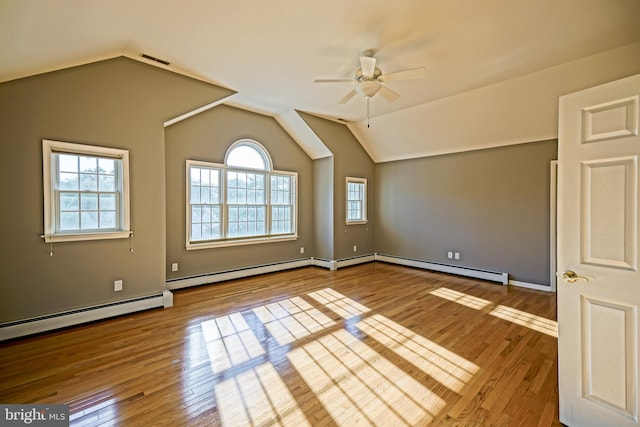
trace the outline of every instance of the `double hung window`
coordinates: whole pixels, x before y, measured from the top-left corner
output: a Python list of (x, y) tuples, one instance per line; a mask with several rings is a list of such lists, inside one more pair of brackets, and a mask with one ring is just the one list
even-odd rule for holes
[(44, 223), (44, 238), (46, 242), (124, 238), (130, 236), (129, 215), (128, 168), (128, 150), (117, 149), (47, 140), (43, 140)]
[(367, 180), (363, 178), (346, 177), (346, 224), (363, 224), (367, 222), (366, 202), (367, 184)]
[(187, 160), (187, 240), (186, 245), (187, 249), (195, 249), (255, 243), (278, 240), (297, 239), (297, 202), (296, 197), (297, 173), (272, 170), (270, 157), (265, 149), (255, 141), (243, 140), (232, 145), (227, 154), (225, 164), (217, 164), (192, 160)]

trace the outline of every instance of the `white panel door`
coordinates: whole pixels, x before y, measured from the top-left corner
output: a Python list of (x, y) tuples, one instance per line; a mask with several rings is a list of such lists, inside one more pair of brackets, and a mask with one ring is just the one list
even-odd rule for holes
[(639, 191), (638, 162), (640, 155), (640, 139), (638, 132), (640, 93), (640, 75), (638, 75), (561, 97), (560, 101), (558, 169), (558, 231), (557, 284), (559, 337), (558, 344), (559, 370), (560, 421), (569, 426), (638, 426), (639, 396), (639, 342), (638, 309), (640, 305), (640, 274), (638, 270)]

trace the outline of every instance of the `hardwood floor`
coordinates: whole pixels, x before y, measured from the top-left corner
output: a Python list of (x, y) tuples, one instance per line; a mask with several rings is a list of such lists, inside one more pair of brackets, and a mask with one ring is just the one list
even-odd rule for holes
[(69, 403), (72, 425), (176, 426), (219, 425), (353, 426), (358, 425), (412, 426), (416, 425), (463, 426), (558, 426), (556, 295), (382, 263), (371, 263), (333, 271), (310, 267), (178, 291), (174, 296), (174, 308), (148, 311), (0, 344), (0, 403)]

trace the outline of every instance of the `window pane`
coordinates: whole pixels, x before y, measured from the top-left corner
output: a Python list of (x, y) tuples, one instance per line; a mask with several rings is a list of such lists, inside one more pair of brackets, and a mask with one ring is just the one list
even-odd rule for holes
[(79, 201), (77, 193), (60, 193), (59, 208), (62, 211), (75, 211), (79, 210)]
[(59, 173), (59, 189), (64, 190), (78, 190), (78, 174), (74, 173)]
[(201, 240), (201, 227), (199, 223), (197, 224), (192, 224), (191, 231), (191, 239), (194, 240)]
[(98, 195), (95, 193), (89, 193), (80, 195), (81, 199), (81, 210), (84, 211), (91, 210), (95, 211), (98, 210)]
[(205, 223), (207, 222), (211, 222), (211, 211), (210, 207), (206, 206), (202, 206), (201, 211), (201, 222)]
[(191, 185), (200, 185), (201, 180), (200, 179), (200, 168), (192, 167), (191, 168), (191, 174), (190, 172), (191, 180)]
[(115, 228), (116, 226), (116, 213), (113, 211), (109, 211), (105, 212), (101, 211), (100, 214), (100, 228)]
[(115, 176), (111, 175), (100, 175), (99, 178), (99, 190), (102, 191), (115, 191), (116, 189), (116, 183)]
[(99, 201), (100, 209), (105, 210), (113, 210), (115, 211), (117, 206), (116, 201), (116, 194), (100, 194), (99, 199)]
[(81, 229), (95, 229), (99, 228), (98, 225), (98, 212), (82, 212), (81, 215)]
[(267, 169), (264, 157), (259, 153), (257, 149), (253, 147), (245, 145), (239, 145), (230, 152), (227, 158), (227, 164), (231, 166), (236, 166), (257, 169)]
[(66, 231), (77, 230), (79, 229), (79, 212), (60, 212), (60, 230)]
[(97, 175), (93, 174), (80, 174), (80, 190), (97, 191)]
[(207, 169), (201, 169), (201, 185), (206, 186), (208, 186), (210, 183), (210, 171)]
[(219, 196), (220, 196), (218, 188), (210, 187), (210, 193), (209, 195), (210, 203), (214, 204), (218, 204), (220, 203)]
[(191, 209), (191, 222), (194, 223), (200, 223), (202, 218), (201, 211), (201, 207), (199, 206), (192, 206)]
[(80, 172), (88, 172), (97, 173), (98, 169), (97, 168), (97, 161), (98, 159), (94, 157), (85, 157), (83, 156), (79, 158), (80, 168)]
[(201, 188), (200, 186), (200, 203), (205, 204), (209, 203), (210, 201), (209, 194), (210, 196), (209, 187), (202, 186)]
[(64, 172), (73, 172), (78, 173), (78, 156), (74, 155), (60, 154), (58, 155), (59, 167), (59, 171)]
[(100, 158), (98, 161), (99, 170), (98, 168), (99, 173), (104, 174), (114, 175), (115, 173), (115, 161), (114, 159), (110, 159)]
[(190, 202), (192, 204), (200, 204), (200, 191), (201, 187), (195, 185), (191, 187)]
[(212, 238), (211, 227), (209, 223), (205, 223), (203, 224), (202, 225), (202, 236), (201, 236), (203, 240), (210, 239)]

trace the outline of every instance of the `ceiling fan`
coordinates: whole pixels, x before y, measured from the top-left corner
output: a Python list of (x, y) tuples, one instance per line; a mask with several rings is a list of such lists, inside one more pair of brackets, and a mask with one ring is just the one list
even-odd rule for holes
[(358, 93), (367, 100), (378, 93), (389, 102), (393, 102), (399, 98), (401, 95), (385, 86), (384, 83), (391, 81), (423, 78), (427, 75), (424, 67), (416, 68), (385, 74), (376, 66), (376, 61), (373, 50), (365, 50), (360, 57), (360, 68), (356, 70), (353, 79), (318, 79), (313, 82), (318, 83), (338, 83), (351, 82), (355, 83), (355, 87), (342, 98), (338, 103), (342, 105), (346, 103)]

